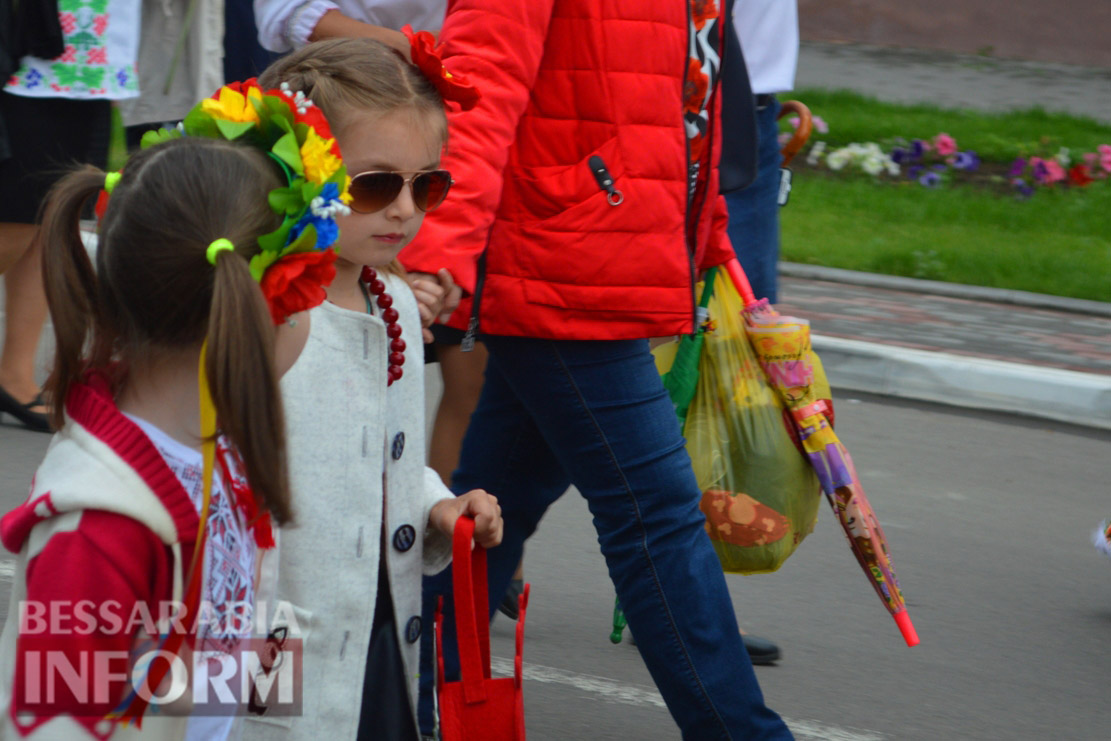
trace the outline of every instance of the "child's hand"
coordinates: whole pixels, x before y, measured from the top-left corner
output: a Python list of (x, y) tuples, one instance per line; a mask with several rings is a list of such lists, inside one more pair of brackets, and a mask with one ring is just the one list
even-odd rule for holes
[(449, 271), (441, 268), (436, 275), (426, 273), (414, 272), (409, 273), (411, 287), (417, 300), (424, 329), (423, 334), (425, 344), (433, 341), (432, 334), (426, 329), (436, 321), (446, 321), (459, 305), (463, 291), (455, 283)]
[(491, 548), (501, 543), (503, 531), (503, 521), (501, 515), (501, 508), (495, 497), (480, 489), (475, 489), (452, 499), (442, 500), (433, 506), (429, 516), (429, 525), (450, 537), (453, 533), (457, 519), (462, 516), (472, 516), (475, 521), (474, 540), (483, 548)]

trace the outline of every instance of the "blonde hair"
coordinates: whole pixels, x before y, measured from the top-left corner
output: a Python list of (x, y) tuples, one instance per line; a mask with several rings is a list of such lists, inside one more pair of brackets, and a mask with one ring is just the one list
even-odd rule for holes
[(291, 90), (301, 92), (321, 109), (334, 131), (343, 129), (351, 112), (366, 112), (384, 115), (407, 109), (413, 113), (416, 125), (430, 125), (445, 144), (447, 139), (447, 122), (442, 99), (434, 87), (418, 69), (403, 58), (399, 52), (380, 42), (364, 38), (341, 38), (312, 43), (274, 62), (260, 75), (259, 84), (265, 89), (277, 88), (287, 82)]

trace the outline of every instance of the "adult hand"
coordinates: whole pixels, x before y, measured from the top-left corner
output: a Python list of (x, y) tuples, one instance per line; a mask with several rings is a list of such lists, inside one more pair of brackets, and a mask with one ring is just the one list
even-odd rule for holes
[(463, 290), (456, 285), (450, 272), (441, 268), (436, 275), (420, 272), (409, 272), (410, 284), (417, 300), (421, 315), (425, 343), (432, 342), (432, 336), (428, 329), (435, 321), (445, 322), (459, 305)]
[(429, 516), (429, 525), (450, 537), (453, 533), (456, 521), (463, 516), (472, 516), (475, 521), (474, 539), (477, 544), (485, 548), (491, 548), (501, 543), (503, 532), (503, 521), (501, 515), (501, 508), (494, 496), (480, 489), (472, 490), (452, 499), (442, 500), (434, 505)]

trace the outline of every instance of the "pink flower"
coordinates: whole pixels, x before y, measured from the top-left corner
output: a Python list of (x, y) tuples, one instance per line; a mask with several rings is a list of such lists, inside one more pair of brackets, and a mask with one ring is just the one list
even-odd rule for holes
[(1104, 144), (1098, 147), (1099, 159), (1100, 166), (1107, 172), (1111, 174), (1111, 145)]
[(812, 123), (815, 130), (822, 134), (827, 134), (829, 131), (829, 125), (819, 116), (813, 116)]
[(777, 142), (780, 148), (786, 145), (788, 141), (790, 141), (792, 135), (787, 132), (781, 132), (777, 138)]
[(800, 123), (800, 118), (797, 116), (791, 116), (788, 121), (792, 128), (797, 129)]
[(946, 133), (940, 133), (934, 137), (934, 145), (937, 151), (940, 156), (948, 156), (956, 153), (957, 147), (955, 139)]
[(1046, 170), (1046, 175), (1045, 180), (1048, 185), (1057, 182), (1065, 180), (1067, 176), (1065, 169), (1054, 159), (1043, 160)]

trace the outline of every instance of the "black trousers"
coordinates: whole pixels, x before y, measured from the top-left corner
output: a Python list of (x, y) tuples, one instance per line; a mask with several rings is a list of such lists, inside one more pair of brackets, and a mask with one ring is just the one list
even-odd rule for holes
[(417, 730), (408, 695), (408, 685), (397, 636), (392, 599), (390, 594), (385, 560), (381, 558), (380, 563), (375, 613), (367, 659), (357, 740), (362, 741), (418, 741)]

